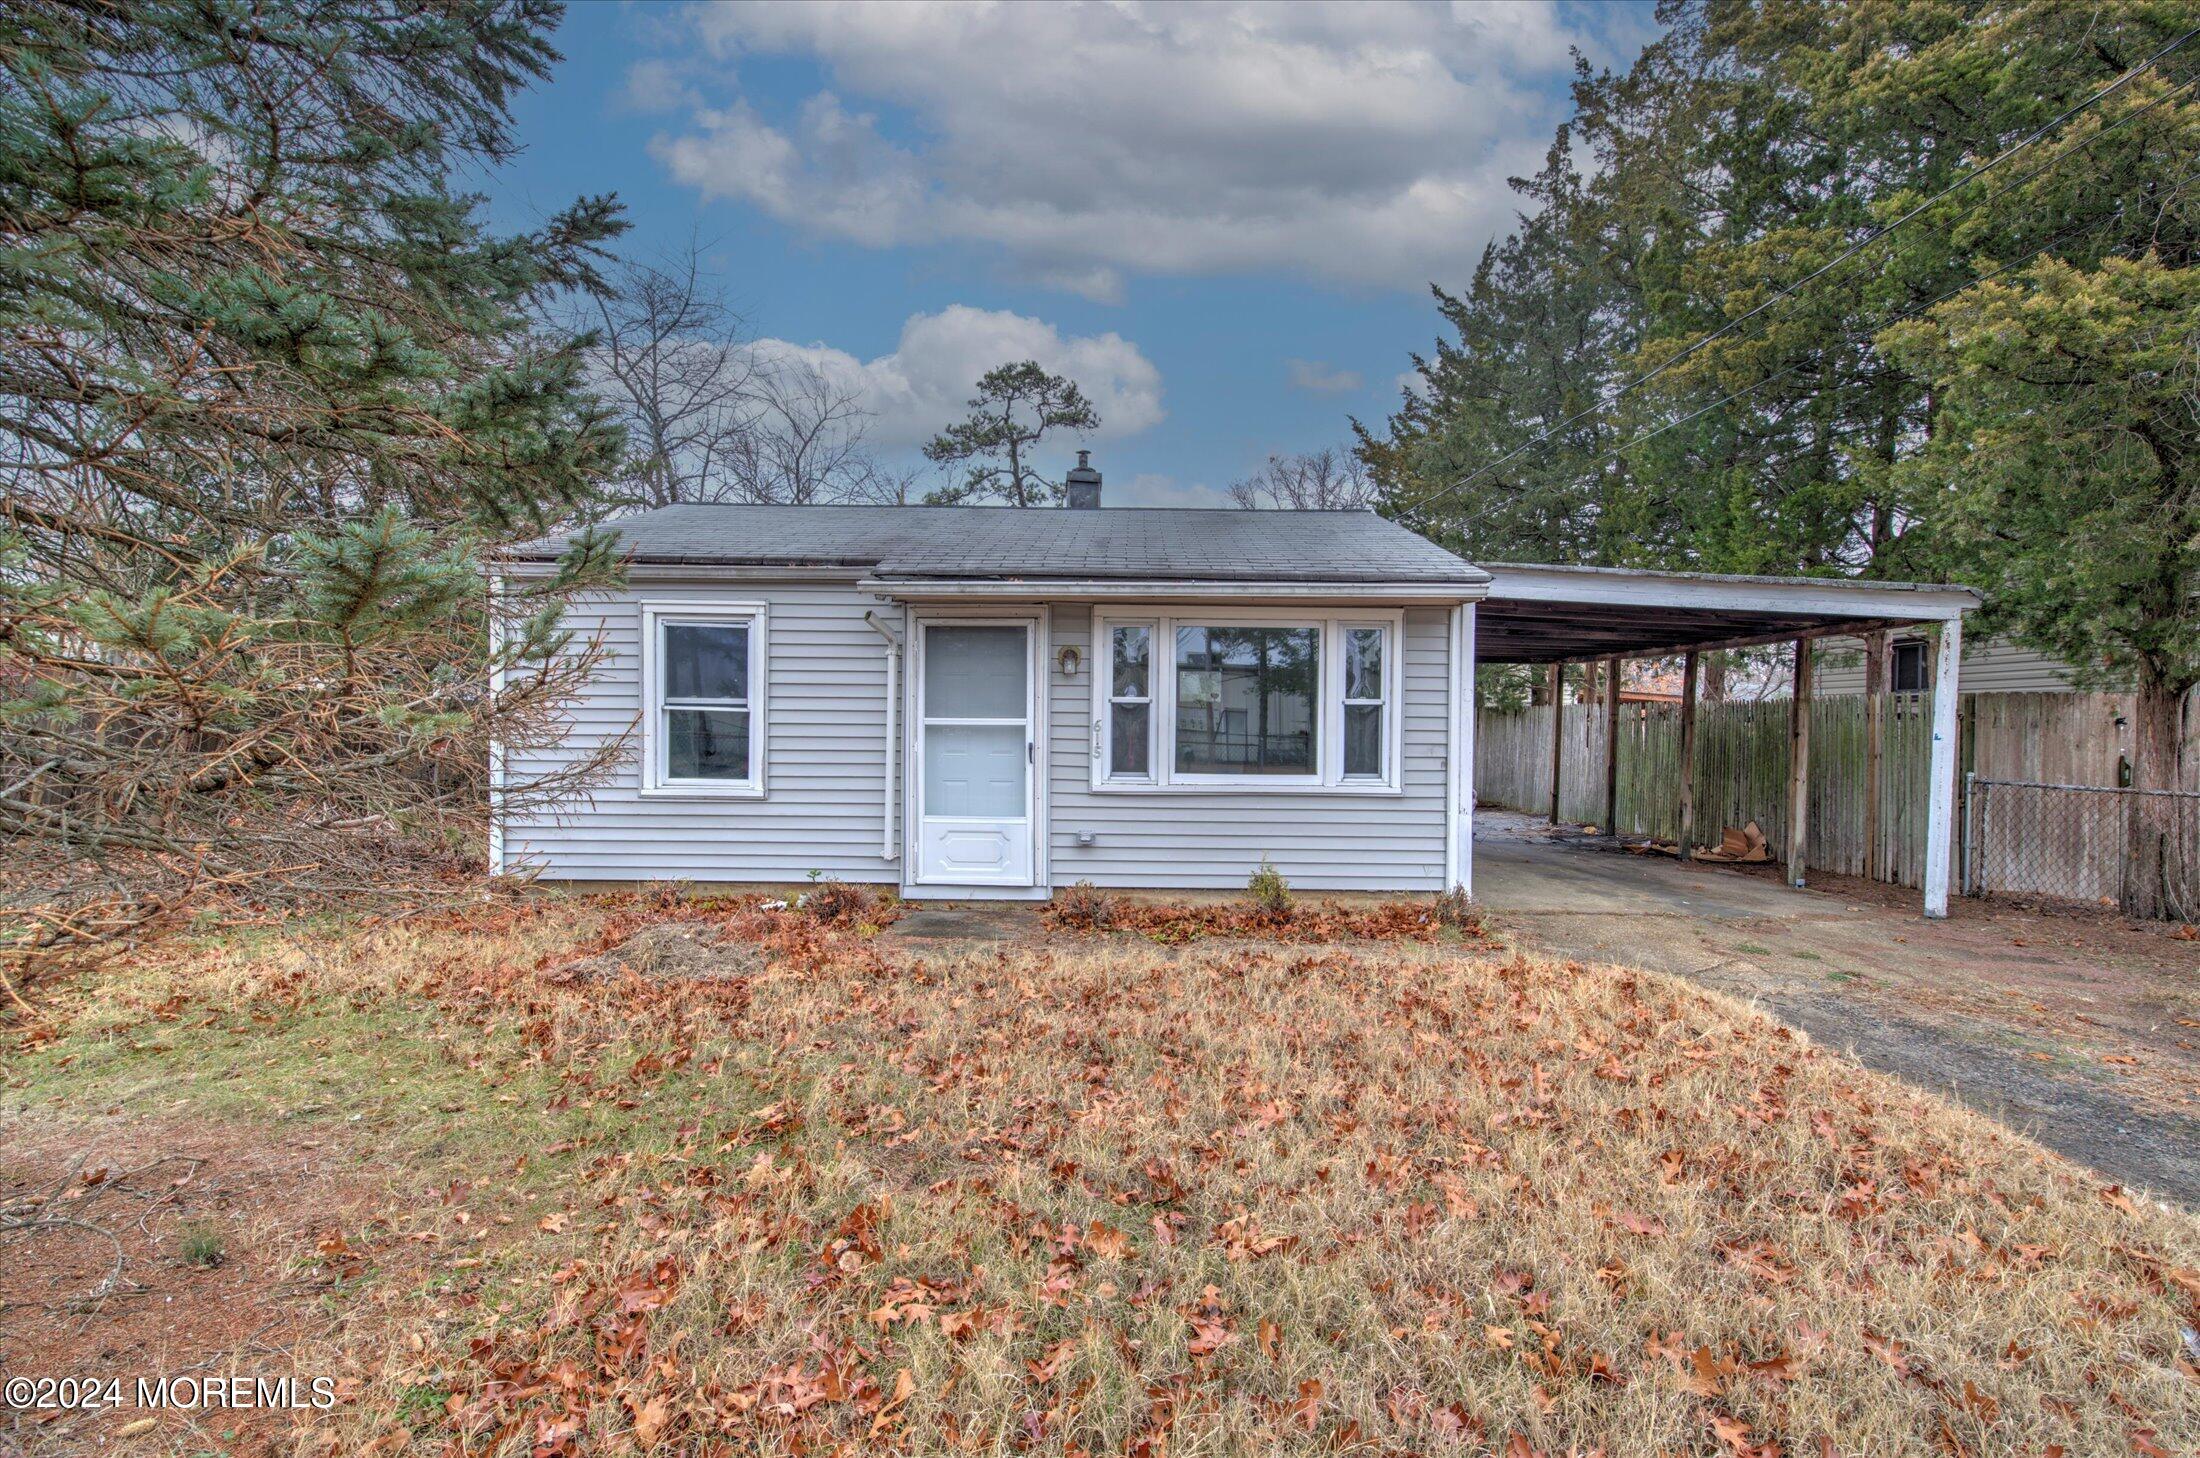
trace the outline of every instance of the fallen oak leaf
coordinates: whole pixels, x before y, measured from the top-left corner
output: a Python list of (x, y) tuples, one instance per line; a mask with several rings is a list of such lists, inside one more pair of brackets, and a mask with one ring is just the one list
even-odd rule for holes
[(1236, 1342), (1237, 1338), (1225, 1321), (1204, 1316), (1194, 1315), (1188, 1319), (1195, 1334), (1187, 1349), (1192, 1356), (1208, 1356), (1224, 1347)]
[(663, 1437), (670, 1423), (672, 1413), (669, 1399), (664, 1394), (657, 1394), (636, 1405), (629, 1399), (628, 1404), (633, 1426), (633, 1436), (636, 1442), (645, 1452), (654, 1447)]
[(1866, 1348), (1899, 1376), (1907, 1377), (1911, 1375), (1911, 1368), (1904, 1344), (1897, 1340), (1881, 1336), (1867, 1328), (1862, 1330), (1862, 1339)]
[(915, 1391), (915, 1382), (911, 1368), (903, 1367), (897, 1371), (891, 1395), (875, 1415), (869, 1429), (868, 1437), (877, 1438), (896, 1421), (899, 1410), (906, 1404)]

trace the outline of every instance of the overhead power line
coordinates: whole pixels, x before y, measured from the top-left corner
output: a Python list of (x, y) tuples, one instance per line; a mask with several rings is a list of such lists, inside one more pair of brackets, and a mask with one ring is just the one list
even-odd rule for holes
[[(1607, 408), (1632, 391), (1656, 379), (1706, 347), (1889, 236), (1953, 194), (2031, 146), (2065, 122), (2113, 95), (2199, 35), (2197, 26), (2169, 42), (2078, 103), (2072, 105), (1930, 197), (1848, 247), (1823, 264), (1653, 368), (1625, 382), (1610, 393), (1458, 481), (1410, 505), (1409, 509), (1422, 509), (1455, 494), (1585, 418)], [(1988, 201), (2060, 164), (2115, 126), (2096, 133), (1989, 197)], [(2116, 123), (2117, 127), (2170, 98), (2161, 97)], [(2193, 85), (2188, 80), (2169, 95)], [(1758, 388), (1778, 375), (1747, 388)]]

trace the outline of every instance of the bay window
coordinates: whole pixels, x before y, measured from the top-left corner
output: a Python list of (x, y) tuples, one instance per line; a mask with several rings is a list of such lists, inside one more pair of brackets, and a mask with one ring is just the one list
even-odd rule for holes
[(761, 604), (692, 606), (645, 604), (642, 609), (642, 791), (660, 794), (754, 796), (763, 794), (763, 638), (764, 610)]
[(1303, 617), (1185, 609), (1156, 611), (1098, 613), (1095, 641), (1099, 648), (1093, 732), (1096, 789), (1315, 789), (1378, 792), (1397, 790), (1397, 649), (1403, 617), (1395, 612)]

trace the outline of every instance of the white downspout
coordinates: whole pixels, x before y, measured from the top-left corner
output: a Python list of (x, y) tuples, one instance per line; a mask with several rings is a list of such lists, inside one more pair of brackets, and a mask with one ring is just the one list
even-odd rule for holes
[(895, 765), (899, 734), (899, 663), (901, 640), (892, 628), (883, 623), (873, 611), (866, 610), (865, 622), (885, 640), (884, 655), (885, 670), (884, 727), (882, 750), (882, 813), (881, 856), (888, 862), (898, 861), (900, 853), (899, 841), (895, 833)]

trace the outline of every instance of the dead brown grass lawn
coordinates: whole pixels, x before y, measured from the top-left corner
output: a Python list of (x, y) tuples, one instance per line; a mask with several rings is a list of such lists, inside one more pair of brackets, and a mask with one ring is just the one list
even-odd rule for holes
[[(305, 1442), (328, 1453), (1363, 1453), (2015, 1454), (2191, 1453), (2200, 1442), (2200, 1380), (2179, 1347), (2200, 1303), (2200, 1232), (1971, 1115), (1808, 1048), (1773, 1023), (1650, 975), (1484, 956), (1445, 942), (1311, 948), (1212, 941), (1166, 949), (1129, 937), (886, 958), (858, 931), (753, 911), (700, 912), (764, 951), (762, 970), (692, 981), (575, 974), (658, 912), (561, 907), (379, 934), (352, 946), (271, 949), (189, 974), (249, 1004), (263, 980), (294, 991), (299, 959), (352, 1008), (416, 998), (407, 1020), (513, 1090), (460, 1113), (466, 1140), (422, 1161), (424, 1188), (470, 1160), (477, 1179), (410, 1213), (410, 1239), (469, 1254), (308, 1361), (345, 1369), (357, 1398)], [(455, 1222), (513, 1218), (501, 1254), (486, 1260)], [(542, 1144), (541, 1118), (606, 1118), (593, 1134)], [(552, 1208), (516, 1205), (515, 1161), (538, 1192)]]

